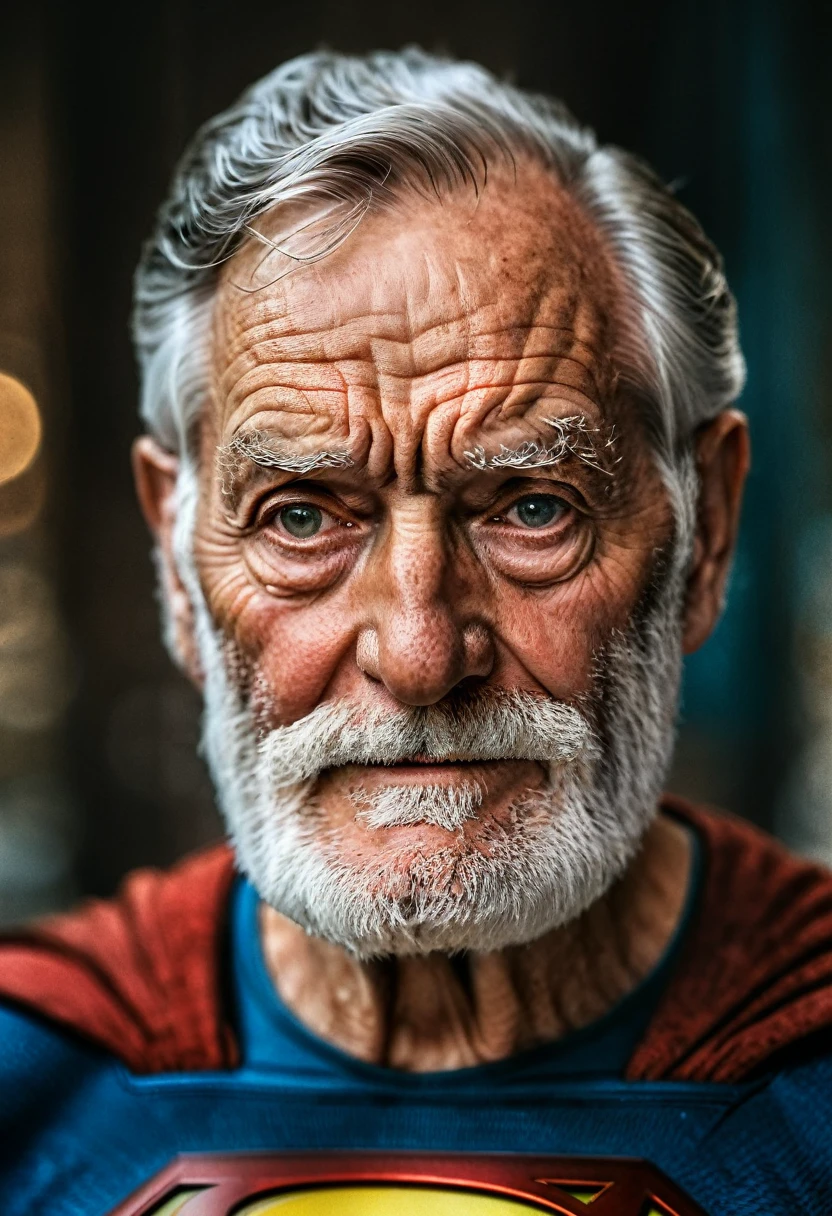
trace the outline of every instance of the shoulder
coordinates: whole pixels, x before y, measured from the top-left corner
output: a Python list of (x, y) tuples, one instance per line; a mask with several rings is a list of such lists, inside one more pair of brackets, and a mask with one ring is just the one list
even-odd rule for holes
[(54, 1137), (55, 1129), (67, 1126), (67, 1111), (77, 1112), (86, 1094), (95, 1093), (101, 1080), (115, 1073), (117, 1062), (54, 1025), (20, 1009), (0, 1004), (0, 1206), (3, 1212), (32, 1210), (27, 1204), (17, 1205), (18, 1198), (24, 1199), (34, 1178), (43, 1172), (45, 1159), (40, 1155), (40, 1147)]
[(832, 1211), (832, 1042), (815, 1045), (816, 1054), (809, 1062), (776, 1069), (753, 1083), (732, 1087), (727, 1103), (693, 1147), (686, 1166), (698, 1200), (712, 1216), (735, 1216), (739, 1213), (824, 1213)]
[(69, 1029), (32, 1012), (0, 1003), (0, 1212), (5, 1216), (33, 1216), (48, 1211), (54, 1216), (73, 1216), (110, 1211), (124, 1194), (135, 1189), (171, 1156), (172, 1131), (169, 1112), (144, 1099), (141, 1090), (114, 1055), (85, 1041)]
[(30, 1110), (42, 1110), (59, 1102), (101, 1064), (103, 1057), (94, 1049), (49, 1023), (22, 1009), (0, 1004), (0, 1125), (7, 1128), (17, 1126)]
[(10, 1101), (15, 1101), (24, 1093), (29, 1097), (34, 1089), (64, 1075), (64, 1069), (55, 1067), (60, 1063), (71, 1065), (73, 1072), (83, 1073), (91, 1057), (90, 1049), (76, 1043), (54, 1026), (21, 1009), (6, 1005), (0, 1005), (0, 1108), (5, 1116)]
[(233, 860), (229, 849), (221, 847), (196, 855), (168, 872), (145, 870), (130, 875), (114, 899), (92, 901), (69, 915), (52, 918), (0, 939), (0, 998), (55, 1022), (116, 1055), (134, 1071), (147, 1072), (225, 1067), (233, 1061), (234, 1045), (222, 1014), (220, 959), (228, 898), (233, 875)]
[(643, 1078), (735, 1082), (766, 1068), (766, 1063), (832, 1026), (832, 874), (823, 867), (793, 855), (769, 835), (737, 819), (669, 798), (666, 808), (696, 829), (703, 850), (703, 873), (699, 904), (675, 973), (645, 1039), (630, 1064), (631, 1075)]

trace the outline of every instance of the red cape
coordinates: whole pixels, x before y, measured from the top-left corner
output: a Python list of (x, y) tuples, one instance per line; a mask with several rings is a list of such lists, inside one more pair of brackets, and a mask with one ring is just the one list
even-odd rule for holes
[[(703, 845), (703, 880), (699, 904), (676, 968), (646, 1034), (629, 1064), (629, 1079), (737, 1082), (816, 1032), (832, 1027), (832, 873), (790, 855), (777, 842), (745, 823), (671, 798), (664, 805), (696, 829)], [(229, 848), (221, 846), (189, 859), (168, 873), (141, 870), (128, 877), (114, 901), (94, 901), (77, 911), (5, 937), (0, 949), (0, 995), (59, 1023), (110, 1052), (136, 1073), (229, 1069), (239, 1059), (223, 996), (221, 971), (234, 862)]]

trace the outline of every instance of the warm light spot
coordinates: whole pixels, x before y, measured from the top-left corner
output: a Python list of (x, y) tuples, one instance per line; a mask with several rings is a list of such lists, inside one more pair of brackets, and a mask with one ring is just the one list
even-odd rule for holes
[(19, 381), (8, 375), (0, 374), (0, 484), (19, 476), (32, 462), (37, 452), (41, 437), (41, 420), (37, 405), (30, 391)]
[(47, 578), (36, 568), (22, 562), (0, 565), (0, 655), (4, 660), (13, 654), (18, 657), (43, 649), (54, 635), (58, 625), (53, 590)]
[(529, 1204), (493, 1195), (448, 1188), (381, 1185), (376, 1186), (336, 1186), (298, 1191), (254, 1201), (240, 1210), (239, 1216), (423, 1216), (427, 1211), (433, 1216), (519, 1216), (521, 1209), (528, 1212)]

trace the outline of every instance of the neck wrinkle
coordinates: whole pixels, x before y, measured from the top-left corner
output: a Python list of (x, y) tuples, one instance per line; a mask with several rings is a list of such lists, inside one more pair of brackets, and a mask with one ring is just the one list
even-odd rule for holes
[(553, 1043), (599, 1019), (636, 988), (661, 959), (682, 917), (690, 878), (691, 852), (688, 833), (667, 817), (659, 816), (646, 834), (643, 847), (623, 878), (578, 920), (531, 943), (495, 952), (466, 954), (467, 973), (441, 953), (364, 962), (338, 946), (314, 937), (264, 904), (260, 908), (260, 930), (267, 970), (281, 1000), (308, 1030), (360, 1061), (415, 1073), (451, 1070), (499, 1061), (527, 1049)]

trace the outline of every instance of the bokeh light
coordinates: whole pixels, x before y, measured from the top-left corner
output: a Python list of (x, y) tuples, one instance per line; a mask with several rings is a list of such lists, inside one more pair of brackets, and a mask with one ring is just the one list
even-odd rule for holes
[(0, 565), (0, 725), (20, 730), (44, 730), (53, 724), (64, 710), (72, 685), (70, 666), (61, 622), (54, 600), (54, 590), (47, 578), (35, 568), (23, 563)]
[(20, 381), (6, 374), (0, 374), (0, 485), (19, 476), (30, 466), (36, 455), (40, 444), (42, 427), (39, 410), (32, 394)]

